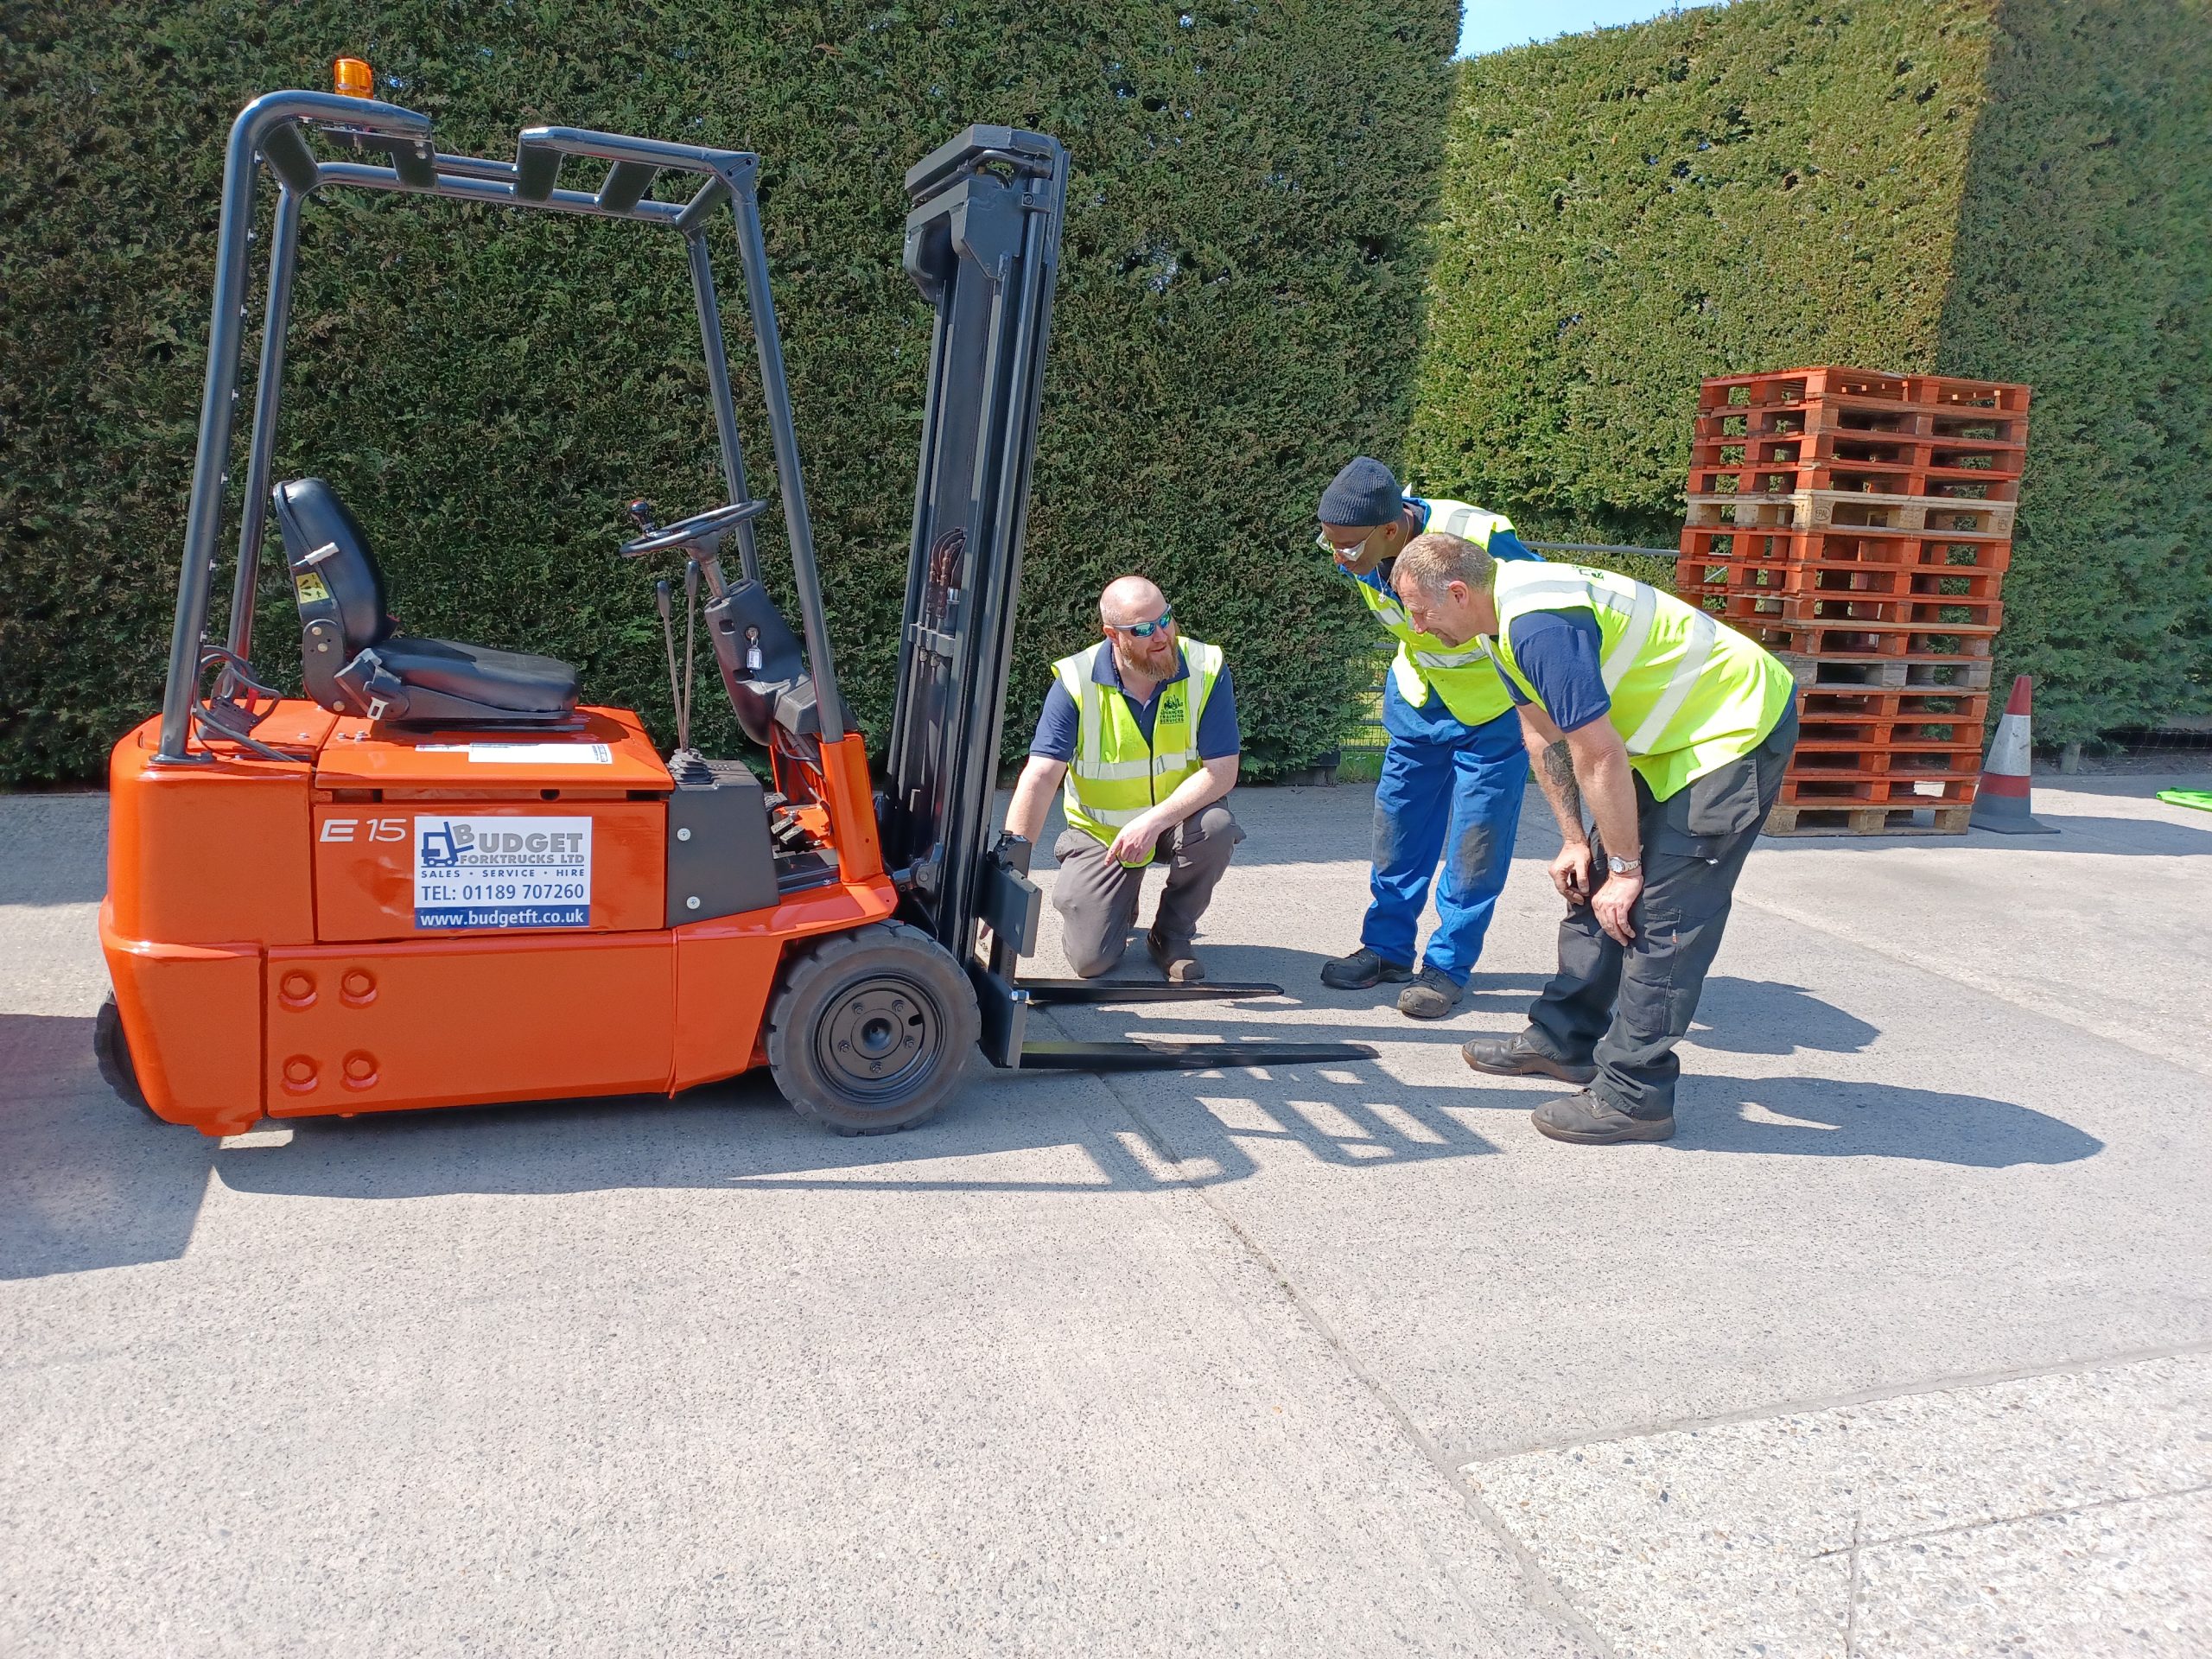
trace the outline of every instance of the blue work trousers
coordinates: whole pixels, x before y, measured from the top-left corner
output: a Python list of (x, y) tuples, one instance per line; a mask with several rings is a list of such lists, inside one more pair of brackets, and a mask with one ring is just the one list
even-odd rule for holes
[(1434, 877), (1439, 924), (1427, 945), (1426, 964), (1464, 985), (1476, 963), (1510, 866), (1529, 768), (1519, 718), (1512, 710), (1473, 728), (1452, 717), (1437, 696), (1418, 709), (1402, 698), (1393, 676), (1385, 684), (1384, 722), (1389, 736), (1375, 801), (1370, 906), (1362, 931), (1362, 944), (1391, 963), (1413, 964), (1420, 920)]

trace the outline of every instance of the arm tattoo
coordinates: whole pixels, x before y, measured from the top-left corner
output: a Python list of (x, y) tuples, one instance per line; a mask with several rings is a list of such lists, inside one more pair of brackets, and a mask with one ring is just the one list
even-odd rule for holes
[(1583, 814), (1583, 806), (1574, 773), (1569, 745), (1563, 740), (1550, 744), (1543, 752), (1543, 783), (1563, 826), (1571, 822), (1580, 826)]

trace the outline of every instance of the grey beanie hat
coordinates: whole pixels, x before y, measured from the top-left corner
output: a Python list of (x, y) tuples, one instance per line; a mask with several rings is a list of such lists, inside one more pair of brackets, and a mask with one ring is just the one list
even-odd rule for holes
[(1322, 496), (1317, 517), (1321, 524), (1352, 527), (1375, 526), (1395, 521), (1402, 510), (1403, 496), (1397, 480), (1385, 465), (1368, 456), (1359, 456), (1351, 461), (1337, 474)]

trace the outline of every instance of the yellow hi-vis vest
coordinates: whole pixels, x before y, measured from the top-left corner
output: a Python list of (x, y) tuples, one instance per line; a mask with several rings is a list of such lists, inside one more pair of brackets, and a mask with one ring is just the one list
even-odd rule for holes
[[(1063, 806), (1066, 822), (1109, 845), (1119, 830), (1160, 801), (1203, 766), (1194, 747), (1200, 716), (1223, 666), (1221, 649), (1185, 635), (1179, 642), (1186, 677), (1166, 683), (1159, 689), (1152, 740), (1148, 744), (1122, 690), (1096, 682), (1091, 671), (1099, 650), (1111, 651), (1109, 642), (1058, 660), (1052, 672), (1076, 703), (1079, 715), (1077, 749), (1065, 776)], [(1131, 868), (1149, 863), (1150, 854)]]
[[(1356, 583), (1362, 599), (1400, 645), (1391, 667), (1400, 693), (1413, 707), (1425, 707), (1433, 693), (1441, 697), (1452, 715), (1468, 726), (1479, 726), (1505, 713), (1513, 705), (1481, 639), (1454, 646), (1414, 628), (1395, 598), (1363, 581)], [(1439, 499), (1428, 501), (1429, 517), (1424, 531), (1454, 534), (1487, 550), (1491, 534), (1497, 530), (1513, 531), (1510, 519), (1461, 502)]]
[(1510, 633), (1513, 620), (1531, 612), (1587, 607), (1595, 617), (1601, 639), (1600, 674), (1611, 700), (1610, 721), (1624, 740), (1631, 764), (1657, 800), (1666, 800), (1693, 780), (1755, 750), (1781, 720), (1795, 693), (1792, 677), (1783, 664), (1753, 641), (1681, 601), (1609, 570), (1550, 563), (1502, 562), (1495, 566), (1494, 592), (1499, 628), (1491, 645), (1505, 673), (1541, 709), (1542, 702), (1512, 654)]

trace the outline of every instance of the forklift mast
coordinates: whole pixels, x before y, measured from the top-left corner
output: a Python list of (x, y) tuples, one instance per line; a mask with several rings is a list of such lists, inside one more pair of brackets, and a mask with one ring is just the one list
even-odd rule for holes
[[(1374, 1058), (1363, 1044), (1292, 1042), (1025, 1040), (1031, 1007), (1281, 996), (1274, 983), (1017, 980), (1020, 961), (1037, 946), (1042, 891), (989, 844), (1029, 494), (1068, 176), (1068, 154), (1055, 138), (1020, 130), (978, 124), (909, 169), (905, 270), (935, 308), (894, 714), (879, 808), (884, 862), (899, 888), (901, 916), (929, 933), (964, 967), (977, 993), (982, 1052), (997, 1067), (1133, 1071), (1344, 1061)], [(979, 953), (979, 924), (990, 928), (988, 954)]]
[[(1033, 944), (1039, 891), (988, 850), (1040, 399), (1068, 175), (1067, 151), (1048, 135), (978, 124), (934, 151), (908, 171), (905, 270), (935, 309), (894, 711), (881, 811), (885, 862), (899, 883), (905, 913), (970, 969), (983, 1005), (984, 1049), (997, 1065), (1014, 1065), (1021, 1046), (1021, 998), (1012, 984), (1014, 960)], [(993, 961), (987, 969), (974, 959), (978, 920), (994, 925)]]

